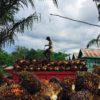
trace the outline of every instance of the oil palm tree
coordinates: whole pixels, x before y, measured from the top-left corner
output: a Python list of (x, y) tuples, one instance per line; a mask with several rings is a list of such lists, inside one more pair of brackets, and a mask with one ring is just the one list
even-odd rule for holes
[(87, 47), (88, 49), (91, 45), (95, 44), (99, 47), (100, 46), (99, 41), (100, 43), (100, 34), (99, 34), (96, 39), (93, 39), (88, 42)]
[[(10, 44), (14, 43), (14, 35), (15, 37), (17, 32), (23, 33), (25, 28), (32, 28), (32, 25), (34, 21), (34, 19), (37, 19), (38, 21), (38, 17), (35, 11), (34, 4), (34, 0), (0, 0), (0, 47), (1, 49), (4, 45), (5, 47), (5, 44)], [(25, 7), (24, 6), (28, 7), (29, 6), (29, 2), (30, 3), (34, 10), (34, 13), (26, 18), (22, 18), (21, 20), (17, 20), (15, 17), (15, 16), (18, 12), (20, 9), (21, 8)], [(57, 0), (53, 0), (54, 4), (56, 4), (57, 7)]]

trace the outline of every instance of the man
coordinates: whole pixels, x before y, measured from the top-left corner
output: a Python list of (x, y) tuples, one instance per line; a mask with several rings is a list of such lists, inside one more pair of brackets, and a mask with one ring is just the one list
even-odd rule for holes
[(46, 39), (49, 43), (46, 45), (44, 45), (49, 47), (44, 51), (44, 53), (46, 58), (49, 62), (51, 60), (50, 57), (52, 49), (52, 42), (49, 36), (47, 37), (46, 38)]

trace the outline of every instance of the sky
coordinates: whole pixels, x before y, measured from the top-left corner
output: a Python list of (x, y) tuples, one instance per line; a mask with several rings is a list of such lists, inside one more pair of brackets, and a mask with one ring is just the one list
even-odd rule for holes
[(13, 51), (16, 47), (17, 45), (26, 47), (27, 48), (32, 49), (30, 48), (39, 49), (45, 49), (44, 45), (48, 43), (45, 38), (48, 36), (50, 36), (53, 42), (53, 50), (57, 52), (64, 52), (72, 54), (73, 53), (77, 52), (82, 48), (86, 48), (87, 43), (92, 39), (96, 38), (100, 33), (100, 28), (76, 22), (75, 22), (65, 19), (49, 15), (52, 14), (56, 14), (67, 17), (79, 20), (86, 21), (86, 22), (95, 24), (100, 25), (100, 21), (98, 21), (98, 12), (95, 3), (94, 4), (93, 0), (58, 0), (58, 8), (53, 4), (52, 0), (34, 0), (35, 2), (35, 9), (33, 9), (29, 4), (29, 7), (27, 8), (21, 9), (17, 15), (16, 14), (16, 18), (20, 19), (28, 16), (36, 11), (38, 15), (41, 14), (41, 20), (42, 21), (38, 22), (35, 21), (32, 27), (32, 30), (28, 29), (25, 29), (25, 31), (23, 34), (17, 33), (16, 32), (17, 36), (15, 39), (15, 44), (10, 46), (6, 46), (5, 50), (9, 52)]

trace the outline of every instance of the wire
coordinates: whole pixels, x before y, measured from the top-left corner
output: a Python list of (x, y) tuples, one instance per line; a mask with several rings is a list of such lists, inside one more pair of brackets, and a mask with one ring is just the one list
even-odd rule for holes
[(90, 23), (83, 21), (74, 19), (67, 17), (66, 17), (59, 15), (53, 14), (49, 14), (52, 16), (57, 16), (61, 18), (67, 19), (73, 21), (86, 24), (93, 26), (100, 27), (100, 25), (98, 25)]

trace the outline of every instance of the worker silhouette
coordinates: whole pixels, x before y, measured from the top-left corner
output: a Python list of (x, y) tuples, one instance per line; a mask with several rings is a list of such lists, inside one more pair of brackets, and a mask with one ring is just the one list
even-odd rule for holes
[(47, 61), (50, 61), (51, 59), (50, 54), (51, 56), (52, 46), (52, 42), (50, 37), (48, 37), (50, 36), (46, 37), (46, 39), (49, 43), (46, 45), (45, 46), (45, 47), (49, 47), (44, 51), (44, 54), (46, 58)]

